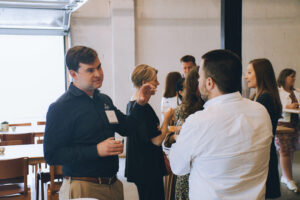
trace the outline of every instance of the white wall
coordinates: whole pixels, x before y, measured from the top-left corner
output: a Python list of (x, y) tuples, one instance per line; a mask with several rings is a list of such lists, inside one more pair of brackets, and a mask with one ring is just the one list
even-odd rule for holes
[[(277, 77), (282, 69), (289, 67), (298, 71), (297, 78), (300, 79), (300, 0), (263, 0), (265, 1), (258, 0), (243, 0), (243, 31), (242, 40), (243, 44), (242, 53), (244, 70), (245, 71), (250, 60), (264, 57), (270, 59), (273, 65)], [(298, 80), (295, 85), (300, 88), (300, 80)]]
[[(130, 39), (133, 35), (135, 40), (130, 40), (129, 45), (133, 47), (135, 64), (129, 65), (132, 55), (127, 59), (123, 56), (114, 57), (113, 41), (118, 35), (112, 31), (112, 20), (111, 3), (115, 2), (122, 7), (119, 0), (89, 0), (86, 4), (72, 15), (71, 23), (72, 45), (86, 45), (95, 48), (98, 52), (104, 68), (105, 78), (102, 91), (112, 97), (116, 105), (124, 111), (133, 91), (129, 78), (134, 65), (143, 63), (151, 65), (159, 70), (158, 78), (161, 83), (156, 96), (150, 100), (159, 117), (160, 103), (165, 77), (169, 71), (181, 71), (179, 59), (186, 54), (193, 54), (199, 63), (202, 54), (213, 49), (220, 48), (220, 0), (122, 0), (128, 2), (134, 2), (135, 22), (135, 33), (129, 33)], [(242, 53), (244, 71), (247, 67), (247, 63), (252, 59), (262, 57), (269, 58), (273, 64), (277, 75), (284, 68), (288, 66), (298, 70), (297, 78), (300, 79), (300, 58), (299, 54), (300, 46), (300, 0), (243, 0), (243, 27), (242, 40), (243, 44)], [(118, 49), (117, 56), (123, 51), (127, 56), (126, 41), (122, 50)], [(127, 10), (124, 14), (124, 18), (128, 18), (131, 13)], [(127, 64), (123, 66), (114, 66), (114, 64), (123, 62)], [(128, 28), (133, 25), (128, 21)], [(296, 84), (300, 87), (299, 79)], [(121, 79), (117, 77), (125, 77)]]
[[(164, 85), (165, 77), (169, 71), (181, 71), (179, 59), (186, 54), (193, 54), (199, 62), (202, 54), (211, 49), (219, 48), (220, 44), (220, 0), (214, 0), (210, 1), (200, 0), (136, 0), (135, 2), (135, 64), (132, 66), (123, 66), (132, 68), (128, 71), (132, 71), (135, 65), (143, 63), (151, 65), (159, 70), (158, 78), (161, 83), (156, 96), (152, 98), (151, 103), (159, 116), (160, 106), (160, 102)], [(117, 61), (113, 59), (112, 47), (113, 35), (111, 23), (111, 2), (117, 0), (89, 0), (86, 4), (72, 15), (71, 23), (72, 45), (78, 45), (80, 44), (90, 46), (96, 49), (100, 55), (100, 60), (102, 61), (105, 75), (105, 80), (102, 89), (103, 92), (111, 96), (118, 107), (124, 112), (127, 102), (125, 99), (129, 100), (134, 90), (129, 80), (130, 74), (122, 74), (128, 81), (114, 78), (114, 71), (113, 63)], [(118, 85), (126, 85), (128, 89), (118, 90)], [(115, 73), (122, 73), (122, 71), (116, 71)], [(119, 92), (114, 95), (115, 90)], [(125, 46), (124, 52), (127, 50)], [(116, 79), (116, 83), (112, 82)]]
[(158, 78), (161, 84), (155, 97), (151, 99), (151, 103), (158, 114), (160, 111), (160, 103), (164, 87), (165, 78), (168, 72), (173, 71), (177, 71), (182, 72), (179, 59), (186, 54), (190, 54), (195, 56), (198, 64), (202, 55), (209, 50), (213, 49), (220, 48), (220, 0), (214, 0), (210, 1), (202, 0), (136, 0), (136, 64), (146, 63), (158, 69)]
[(101, 61), (103, 67), (104, 73), (104, 81), (102, 86), (101, 91), (111, 96), (113, 95), (113, 85), (111, 81), (113, 80), (112, 57), (112, 36), (110, 12), (110, 5), (108, 0), (89, 0), (88, 2), (75, 12), (71, 15), (71, 40), (72, 46), (79, 45), (83, 45), (88, 46), (94, 48), (97, 52)]

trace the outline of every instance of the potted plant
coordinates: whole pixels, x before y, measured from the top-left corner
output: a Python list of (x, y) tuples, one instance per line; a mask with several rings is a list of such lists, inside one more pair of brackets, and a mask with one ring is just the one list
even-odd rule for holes
[(9, 123), (7, 121), (3, 121), (1, 124), (1, 129), (4, 133), (5, 132), (9, 130)]

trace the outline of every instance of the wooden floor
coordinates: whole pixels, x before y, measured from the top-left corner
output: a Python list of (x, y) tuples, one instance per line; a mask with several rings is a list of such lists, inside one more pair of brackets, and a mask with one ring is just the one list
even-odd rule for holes
[[(125, 200), (138, 200), (138, 196), (136, 187), (134, 184), (130, 183), (127, 182), (125, 177), (124, 176), (125, 162), (125, 158), (120, 158), (120, 168), (118, 174), (119, 179), (123, 182), (124, 190)], [(275, 200), (300, 200), (300, 194), (296, 194), (293, 192), (288, 190), (285, 185), (282, 184), (281, 187), (282, 197)], [(295, 158), (293, 166), (294, 173), (294, 178), (298, 186), (300, 187), (300, 151), (299, 151), (295, 153)], [(29, 179), (31, 186), (32, 190), (31, 195), (32, 193), (32, 200), (35, 200), (34, 178), (32, 175), (31, 175)]]

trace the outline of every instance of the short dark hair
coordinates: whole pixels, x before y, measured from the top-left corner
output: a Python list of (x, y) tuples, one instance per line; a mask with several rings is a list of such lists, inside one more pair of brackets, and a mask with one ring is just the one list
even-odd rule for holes
[(67, 51), (66, 58), (66, 64), (69, 70), (73, 70), (77, 72), (80, 66), (79, 67), (79, 63), (90, 64), (91, 64), (95, 61), (98, 56), (96, 51), (93, 49), (88, 47), (82, 46), (74, 46)]
[(241, 92), (242, 84), (242, 65), (239, 57), (234, 53), (228, 50), (219, 49), (208, 52), (202, 56), (203, 61), (203, 69), (205, 73), (206, 78), (211, 77), (215, 82), (221, 92), (225, 94), (230, 93), (237, 92), (237, 91)]
[(176, 96), (176, 85), (178, 80), (181, 79), (181, 74), (178, 72), (169, 72), (166, 77), (165, 84), (165, 89), (163, 95), (163, 97), (168, 98)]
[(196, 61), (194, 56), (190, 55), (187, 55), (183, 56), (180, 60), (180, 62), (193, 62), (191, 63), (196, 64)]
[[(294, 75), (296, 75), (296, 71), (292, 69), (288, 68), (285, 68), (287, 69), (284, 69), (281, 71), (277, 80), (278, 87), (282, 87), (285, 88), (286, 84), (285, 82), (286, 78), (287, 77), (293, 74)], [(295, 90), (293, 86), (292, 87), (292, 88), (289, 89), (294, 90)]]

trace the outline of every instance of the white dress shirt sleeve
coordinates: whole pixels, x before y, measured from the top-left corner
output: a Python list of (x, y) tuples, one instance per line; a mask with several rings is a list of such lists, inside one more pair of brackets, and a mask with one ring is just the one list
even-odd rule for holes
[(191, 164), (193, 157), (193, 153), (195, 146), (195, 141), (193, 137), (195, 133), (195, 129), (189, 121), (187, 118), (185, 122), (183, 125), (179, 135), (176, 142), (172, 146), (169, 156), (171, 168), (173, 173), (177, 175), (184, 175), (190, 173), (191, 168)]

